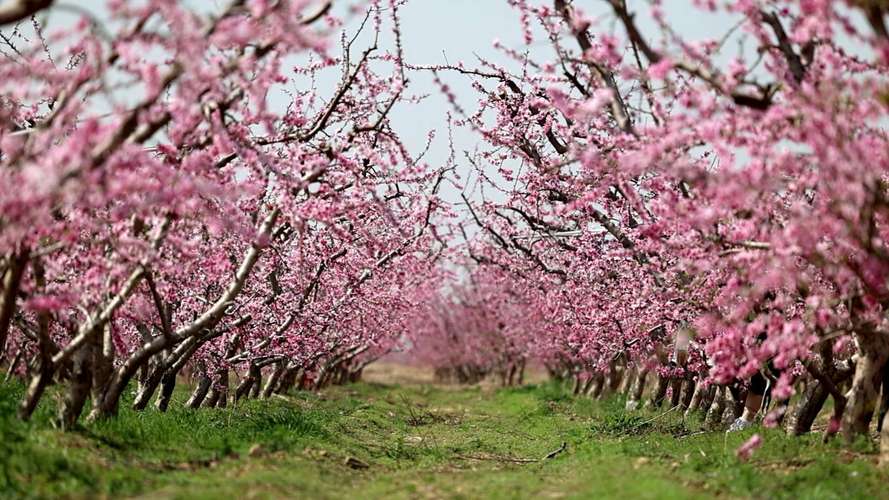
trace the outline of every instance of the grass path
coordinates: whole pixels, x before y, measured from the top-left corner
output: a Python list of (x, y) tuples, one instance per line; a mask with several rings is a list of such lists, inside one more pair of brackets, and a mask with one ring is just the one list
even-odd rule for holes
[[(21, 497), (262, 498), (528, 498), (889, 498), (889, 475), (873, 467), (874, 456), (868, 448), (854, 453), (833, 445), (822, 445), (816, 436), (792, 439), (775, 432), (763, 432), (766, 442), (750, 462), (739, 462), (733, 452), (751, 433), (727, 436), (721, 432), (704, 432), (696, 422), (671, 413), (624, 413), (620, 399), (602, 402), (570, 397), (559, 386), (544, 384), (512, 389), (438, 387), (390, 374), (368, 376), (373, 381), (331, 389), (319, 394), (301, 393), (268, 401), (251, 402), (232, 409), (191, 412), (174, 408), (168, 414), (123, 412), (118, 418), (64, 434), (51, 428), (49, 408), (41, 408), (33, 424), (18, 423), (11, 415), (19, 387), (0, 386), (0, 496)], [(566, 443), (564, 450), (549, 460), (543, 458)]]

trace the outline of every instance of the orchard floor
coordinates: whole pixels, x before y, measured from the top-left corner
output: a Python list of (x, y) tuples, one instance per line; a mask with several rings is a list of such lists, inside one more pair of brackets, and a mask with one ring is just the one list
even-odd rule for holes
[[(63, 434), (50, 426), (52, 408), (40, 407), (33, 423), (23, 424), (12, 416), (21, 387), (0, 384), (0, 497), (143, 498), (601, 498), (889, 498), (889, 473), (877, 470), (873, 445), (861, 445), (851, 451), (836, 444), (822, 445), (817, 435), (796, 439), (760, 429), (728, 436), (720, 431), (706, 431), (695, 419), (685, 420), (672, 411), (625, 413), (619, 397), (601, 403), (573, 397), (555, 384), (543, 383), (517, 388), (435, 386), (428, 372), (383, 364), (368, 371), (365, 383), (328, 389), (319, 394), (298, 393), (268, 401), (252, 401), (230, 409), (186, 411), (178, 404), (167, 413), (123, 411), (117, 418)], [(733, 451), (754, 432), (761, 432), (766, 441), (749, 462), (738, 461)]]

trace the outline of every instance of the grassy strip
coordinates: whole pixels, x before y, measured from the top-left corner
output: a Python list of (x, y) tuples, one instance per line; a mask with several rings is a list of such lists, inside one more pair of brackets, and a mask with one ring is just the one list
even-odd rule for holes
[[(13, 417), (21, 387), (0, 385), (0, 496), (33, 497), (110, 497), (147, 495), (153, 498), (286, 497), (436, 498), (573, 497), (703, 498), (715, 496), (773, 498), (885, 498), (888, 475), (874, 467), (875, 454), (869, 446), (852, 453), (836, 444), (822, 445), (816, 435), (793, 439), (775, 431), (759, 429), (766, 442), (749, 462), (738, 461), (733, 451), (755, 431), (729, 435), (704, 431), (696, 419), (685, 420), (678, 413), (623, 412), (621, 398), (600, 402), (571, 397), (554, 384), (488, 392), (477, 388), (456, 390), (359, 384), (329, 390), (322, 395), (297, 394), (285, 399), (249, 402), (230, 409), (189, 411), (174, 403), (169, 413), (121, 411), (119, 417), (64, 434), (52, 428), (49, 408), (40, 408), (33, 422), (23, 424)], [(565, 442), (568, 448), (551, 459), (543, 459)]]

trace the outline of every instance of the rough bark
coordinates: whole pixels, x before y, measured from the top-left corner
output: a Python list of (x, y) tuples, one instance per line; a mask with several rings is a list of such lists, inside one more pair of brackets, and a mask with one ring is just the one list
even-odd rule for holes
[(0, 361), (2, 361), (6, 348), (7, 337), (14, 314), (16, 301), (21, 284), (21, 280), (29, 259), (29, 252), (25, 249), (11, 254), (9, 264), (2, 278), (2, 293), (0, 293)]
[(594, 375), (595, 380), (591, 389), (590, 396), (594, 398), (599, 398), (601, 395), (605, 386), (605, 376), (599, 373)]
[(170, 369), (166, 371), (161, 379), (161, 388), (155, 403), (155, 408), (162, 412), (166, 412), (168, 408), (175, 388), (178, 370)]
[(111, 383), (114, 370), (114, 347), (112, 337), (111, 327), (109, 323), (103, 330), (101, 338), (97, 337), (94, 338), (93, 362), (92, 375), (93, 373), (92, 390), (92, 410), (89, 417), (92, 421), (98, 414), (116, 415), (116, 403), (112, 409), (105, 404), (105, 397)]
[(36, 374), (32, 378), (18, 411), (19, 418), (23, 420), (29, 420), (52, 378), (53, 372), (52, 365), (45, 360), (40, 364)]
[(720, 425), (722, 417), (727, 405), (726, 390), (726, 386), (720, 384), (716, 389), (714, 398), (706, 417), (706, 423), (712, 426)]
[(685, 409), (689, 409), (691, 405), (692, 400), (696, 391), (696, 385), (694, 381), (690, 379), (685, 379), (683, 385), (684, 391), (681, 398), (680, 403), (680, 408)]
[(17, 350), (16, 354), (13, 359), (8, 366), (6, 374), (3, 382), (6, 383), (10, 380), (24, 354), (24, 349), (21, 348)]
[(882, 433), (885, 417), (889, 411), (889, 363), (886, 363), (883, 368), (882, 379), (882, 385), (879, 410), (877, 422), (877, 431)]
[(594, 381), (594, 379), (592, 376), (588, 376), (585, 381), (582, 388), (581, 387), (580, 393), (584, 395), (588, 394), (591, 388)]
[(254, 362), (250, 362), (247, 372), (235, 390), (234, 398), (235, 403), (245, 397), (249, 396), (254, 386), (258, 384), (261, 376), (261, 369)]
[[(90, 415), (91, 419), (102, 418), (116, 413), (120, 397), (129, 382), (142, 366), (150, 361), (152, 357), (178, 343), (178, 345), (165, 362), (168, 371), (178, 372), (202, 345), (224, 333), (225, 329), (212, 330), (200, 336), (196, 336), (189, 328), (177, 330), (174, 334), (158, 336), (146, 343), (129, 357), (114, 373), (108, 385), (108, 389), (104, 392), (101, 406)], [(250, 321), (250, 316), (245, 316), (232, 323), (229, 329)], [(207, 324), (207, 328), (217, 326), (218, 322)], [(151, 393), (146, 396), (150, 399)]]
[(136, 411), (141, 411), (146, 408), (163, 377), (164, 373), (164, 368), (162, 364), (158, 363), (148, 369), (148, 373), (140, 383), (132, 407)]
[(26, 19), (46, 8), (52, 5), (53, 0), (11, 0), (8, 2), (0, 2), (0, 26), (16, 23)]
[(851, 441), (868, 432), (877, 401), (881, 382), (883, 368), (889, 358), (889, 337), (872, 331), (863, 331), (856, 334), (859, 348), (860, 356), (857, 362), (851, 388), (848, 394), (848, 404), (842, 422), (842, 430), (847, 441)]
[(666, 377), (662, 376), (658, 376), (657, 381), (657, 385), (650, 401), (651, 406), (657, 408), (661, 407), (665, 398), (667, 390), (669, 386), (670, 379)]
[(646, 384), (649, 373), (649, 370), (641, 370), (638, 374), (630, 394), (630, 400), (635, 401), (637, 405), (642, 399)]
[(262, 373), (261, 369), (257, 369), (256, 375), (256, 379), (253, 384), (249, 393), (249, 397), (255, 399), (259, 397), (261, 391), (263, 379), (262, 377)]
[(704, 393), (697, 411), (702, 413), (705, 418), (710, 407), (716, 395), (717, 389), (717, 385), (712, 384), (707, 387), (706, 393)]
[[(223, 318), (232, 300), (239, 295), (261, 254), (264, 248), (254, 243), (246, 252), (233, 278), (219, 298), (197, 318), (187, 325), (176, 330), (172, 335), (168, 334), (161, 336), (146, 344), (129, 358), (114, 374), (107, 392), (103, 389), (98, 399), (99, 403), (89, 417), (95, 419), (116, 413), (120, 396), (126, 386), (138, 370), (151, 356), (175, 343), (198, 336), (207, 331), (213, 332), (215, 328)], [(262, 222), (257, 239), (261, 242), (269, 237), (279, 214), (279, 209), (273, 209)], [(130, 290), (125, 294), (121, 293), (125, 299), (131, 293), (132, 287), (148, 274), (143, 265), (138, 276), (135, 272), (123, 289)], [(165, 226), (161, 226), (161, 234), (165, 233)], [(128, 289), (130, 281), (136, 282)], [(249, 320), (249, 316), (238, 321)], [(218, 331), (209, 335), (219, 335)]]
[(573, 378), (572, 394), (577, 396), (580, 392), (582, 387), (584, 387), (583, 380), (581, 374), (575, 374)]
[(221, 368), (216, 371), (208, 400), (207, 407), (212, 407), (225, 408), (227, 404), (229, 384), (229, 372), (228, 368)]
[(275, 368), (272, 374), (268, 379), (265, 386), (262, 391), (261, 396), (264, 399), (268, 399), (272, 394), (285, 370), (283, 363), (278, 363)]
[(742, 416), (744, 410), (748, 391), (740, 386), (734, 385), (736, 386), (730, 387), (730, 393), (732, 397), (732, 403), (729, 407), (730, 411), (728, 416), (723, 420), (729, 421), (729, 423)]
[(693, 414), (699, 410), (703, 399), (705, 394), (709, 389), (709, 387), (705, 388), (703, 384), (699, 383), (695, 385), (693, 393), (687, 405), (685, 415), (689, 416)]
[(294, 388), (300, 375), (300, 365), (295, 363), (289, 363), (280, 378), (277, 386), (275, 389), (275, 393), (280, 394), (285, 394)]
[(624, 373), (625, 369), (624, 365), (620, 364), (613, 364), (608, 376), (607, 393), (603, 395), (608, 395), (613, 394), (617, 392), (623, 380)]
[(824, 385), (816, 381), (814, 381), (808, 384), (807, 388), (800, 401), (787, 423), (787, 427), (788, 433), (798, 436), (807, 433), (811, 431), (811, 427), (827, 400), (829, 394)]
[(880, 454), (879, 463), (881, 467), (889, 467), (889, 413), (883, 417), (882, 428), (880, 435)]
[(620, 391), (623, 394), (628, 396), (632, 392), (635, 381), (638, 376), (638, 370), (636, 366), (633, 366), (626, 369), (624, 379)]
[(681, 400), (682, 391), (684, 384), (684, 379), (676, 377), (678, 378), (673, 378), (670, 382), (671, 391), (670, 408), (676, 408), (680, 406)]
[(186, 407), (193, 409), (199, 408), (203, 402), (210, 388), (211, 380), (204, 372), (199, 377), (196, 385), (190, 397), (185, 404)]
[(28, 420), (32, 415), (50, 382), (55, 371), (55, 366), (52, 360), (53, 355), (57, 347), (48, 336), (49, 320), (47, 314), (39, 314), (38, 319), (38, 343), (39, 351), (36, 357), (38, 361), (25, 394), (18, 411), (19, 419)]
[(72, 367), (67, 389), (60, 403), (58, 418), (58, 425), (63, 430), (70, 430), (74, 427), (82, 411), (90, 392), (92, 381), (91, 363), (93, 356), (91, 346), (87, 345), (80, 349), (72, 358)]

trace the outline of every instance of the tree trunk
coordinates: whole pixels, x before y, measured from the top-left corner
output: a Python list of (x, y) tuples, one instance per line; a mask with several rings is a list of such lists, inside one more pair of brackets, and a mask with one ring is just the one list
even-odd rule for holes
[(21, 280), (29, 259), (29, 253), (27, 249), (23, 249), (9, 256), (9, 264), (5, 272), (0, 278), (2, 278), (2, 291), (0, 291), (0, 362), (3, 358), (6, 350), (6, 343), (10, 326), (15, 313), (16, 301), (21, 283)]
[[(293, 363), (289, 363), (280, 378), (274, 392), (278, 394), (285, 394), (291, 390), (296, 384), (298, 380), (298, 376), (300, 375), (300, 365)], [(341, 383), (345, 382), (341, 378)]]
[(624, 373), (624, 366), (619, 364), (613, 364), (612, 368), (608, 376), (607, 393), (604, 395), (609, 395), (613, 394), (617, 392), (620, 386), (623, 379)]
[(889, 467), (889, 413), (884, 418), (880, 435), (880, 454), (879, 463), (881, 467)]
[(175, 387), (178, 373), (178, 369), (174, 368), (170, 368), (165, 371), (161, 380), (161, 388), (155, 403), (156, 409), (162, 412), (166, 412), (169, 406)]
[(864, 332), (856, 334), (858, 342), (860, 353), (848, 398), (848, 404), (843, 419), (842, 425), (843, 433), (847, 441), (852, 441), (858, 436), (867, 434), (876, 405), (882, 378), (882, 371), (889, 355), (889, 338), (875, 332)]
[(730, 388), (730, 393), (732, 397), (732, 404), (730, 407), (730, 416), (728, 420), (733, 421), (741, 417), (745, 408), (746, 398), (749, 391), (739, 386), (734, 387)]
[(89, 396), (92, 381), (91, 362), (93, 355), (91, 347), (89, 344), (79, 349), (72, 357), (72, 368), (68, 387), (59, 407), (58, 424), (62, 430), (69, 430), (74, 427), (81, 414), (87, 398)]
[(52, 378), (54, 370), (49, 359), (45, 357), (40, 363), (37, 375), (32, 378), (18, 411), (19, 418), (26, 421), (29, 420)]
[(811, 427), (827, 400), (829, 393), (822, 383), (815, 380), (809, 383), (806, 391), (792, 416), (788, 421), (788, 433), (798, 436), (807, 433), (811, 431)]
[(252, 390), (254, 385), (258, 384), (261, 374), (261, 370), (255, 363), (251, 362), (250, 363), (246, 374), (235, 390), (234, 400), (237, 402), (243, 398), (249, 396)]
[(726, 386), (722, 385), (717, 386), (714, 398), (705, 419), (706, 423), (712, 426), (715, 426), (721, 423), (722, 417), (727, 405), (726, 392)]
[(210, 387), (209, 391), (202, 404), (201, 407), (206, 408), (211, 408), (215, 407), (218, 401), (219, 397), (219, 392), (214, 388), (215, 384), (211, 378)]
[(111, 379), (113, 371), (114, 349), (112, 338), (111, 324), (109, 323), (103, 328), (101, 337), (97, 336), (93, 337), (93, 354), (92, 409), (89, 419), (93, 420), (101, 415), (112, 415), (116, 414), (116, 404), (114, 408), (107, 408), (104, 401)]
[(669, 386), (670, 379), (666, 377), (659, 375), (657, 381), (657, 385), (650, 401), (651, 406), (655, 408), (660, 408), (665, 398), (667, 390)]
[(162, 363), (158, 363), (154, 366), (150, 367), (146, 376), (140, 383), (132, 407), (136, 411), (141, 411), (146, 408), (163, 377), (164, 373), (164, 367)]
[(687, 405), (685, 416), (688, 417), (697, 412), (700, 408), (706, 392), (709, 390), (709, 387), (704, 388), (704, 384), (700, 383), (695, 384), (693, 393), (690, 400)]
[(683, 381), (684, 391), (681, 398), (679, 407), (686, 410), (690, 408), (692, 399), (693, 399), (696, 392), (696, 385), (694, 381), (689, 378)]
[(637, 376), (630, 395), (630, 401), (634, 401), (637, 407), (642, 398), (646, 384), (649, 373), (649, 370), (641, 370)]
[(638, 370), (636, 366), (633, 366), (625, 369), (625, 374), (623, 382), (620, 391), (623, 394), (628, 396), (632, 390), (636, 379), (638, 375)]
[(583, 385), (582, 380), (581, 374), (577, 373), (579, 374), (575, 374), (573, 382), (572, 393), (574, 395), (578, 395), (580, 392)]
[(9, 365), (3, 382), (8, 383), (14, 373), (17, 366), (23, 357), (24, 349), (19, 347), (15, 356)]
[(706, 418), (708, 410), (709, 410), (715, 397), (717, 390), (717, 386), (714, 384), (710, 384), (707, 388), (702, 397), (701, 403), (696, 411), (702, 413), (704, 418)]
[(679, 407), (681, 401), (682, 389), (684, 385), (684, 379), (676, 377), (678, 378), (673, 378), (670, 382), (671, 390), (672, 388), (671, 394), (670, 407), (675, 408)]
[[(39, 352), (36, 356), (39, 360), (35, 369), (35, 373), (32, 377), (18, 411), (19, 418), (26, 421), (30, 419), (52, 378), (56, 368), (52, 360), (56, 347), (49, 336), (49, 316), (45, 314), (38, 314), (38, 342)], [(38, 276), (38, 281), (42, 280)]]
[(229, 372), (227, 368), (219, 368), (216, 372), (211, 389), (210, 394), (205, 405), (207, 407), (213, 407), (224, 408), (227, 406), (228, 390), (228, 382)]
[(262, 391), (261, 396), (264, 399), (268, 399), (272, 394), (277, 384), (285, 369), (282, 363), (277, 363), (272, 374), (268, 379), (265, 386)]
[(198, 381), (190, 397), (185, 404), (187, 408), (195, 409), (199, 408), (207, 395), (210, 388), (211, 382), (210, 378), (203, 372), (199, 377)]
[(889, 411), (889, 363), (885, 363), (883, 368), (882, 381), (882, 385), (879, 410), (877, 424), (877, 431), (882, 433), (885, 417)]
[(263, 378), (262, 377), (262, 372), (261, 368), (257, 368), (255, 381), (253, 383), (249, 392), (249, 397), (253, 399), (257, 399), (260, 395), (262, 387)]
[(598, 373), (594, 374), (595, 380), (592, 387), (591, 398), (599, 398), (603, 392), (605, 385), (605, 375)]

